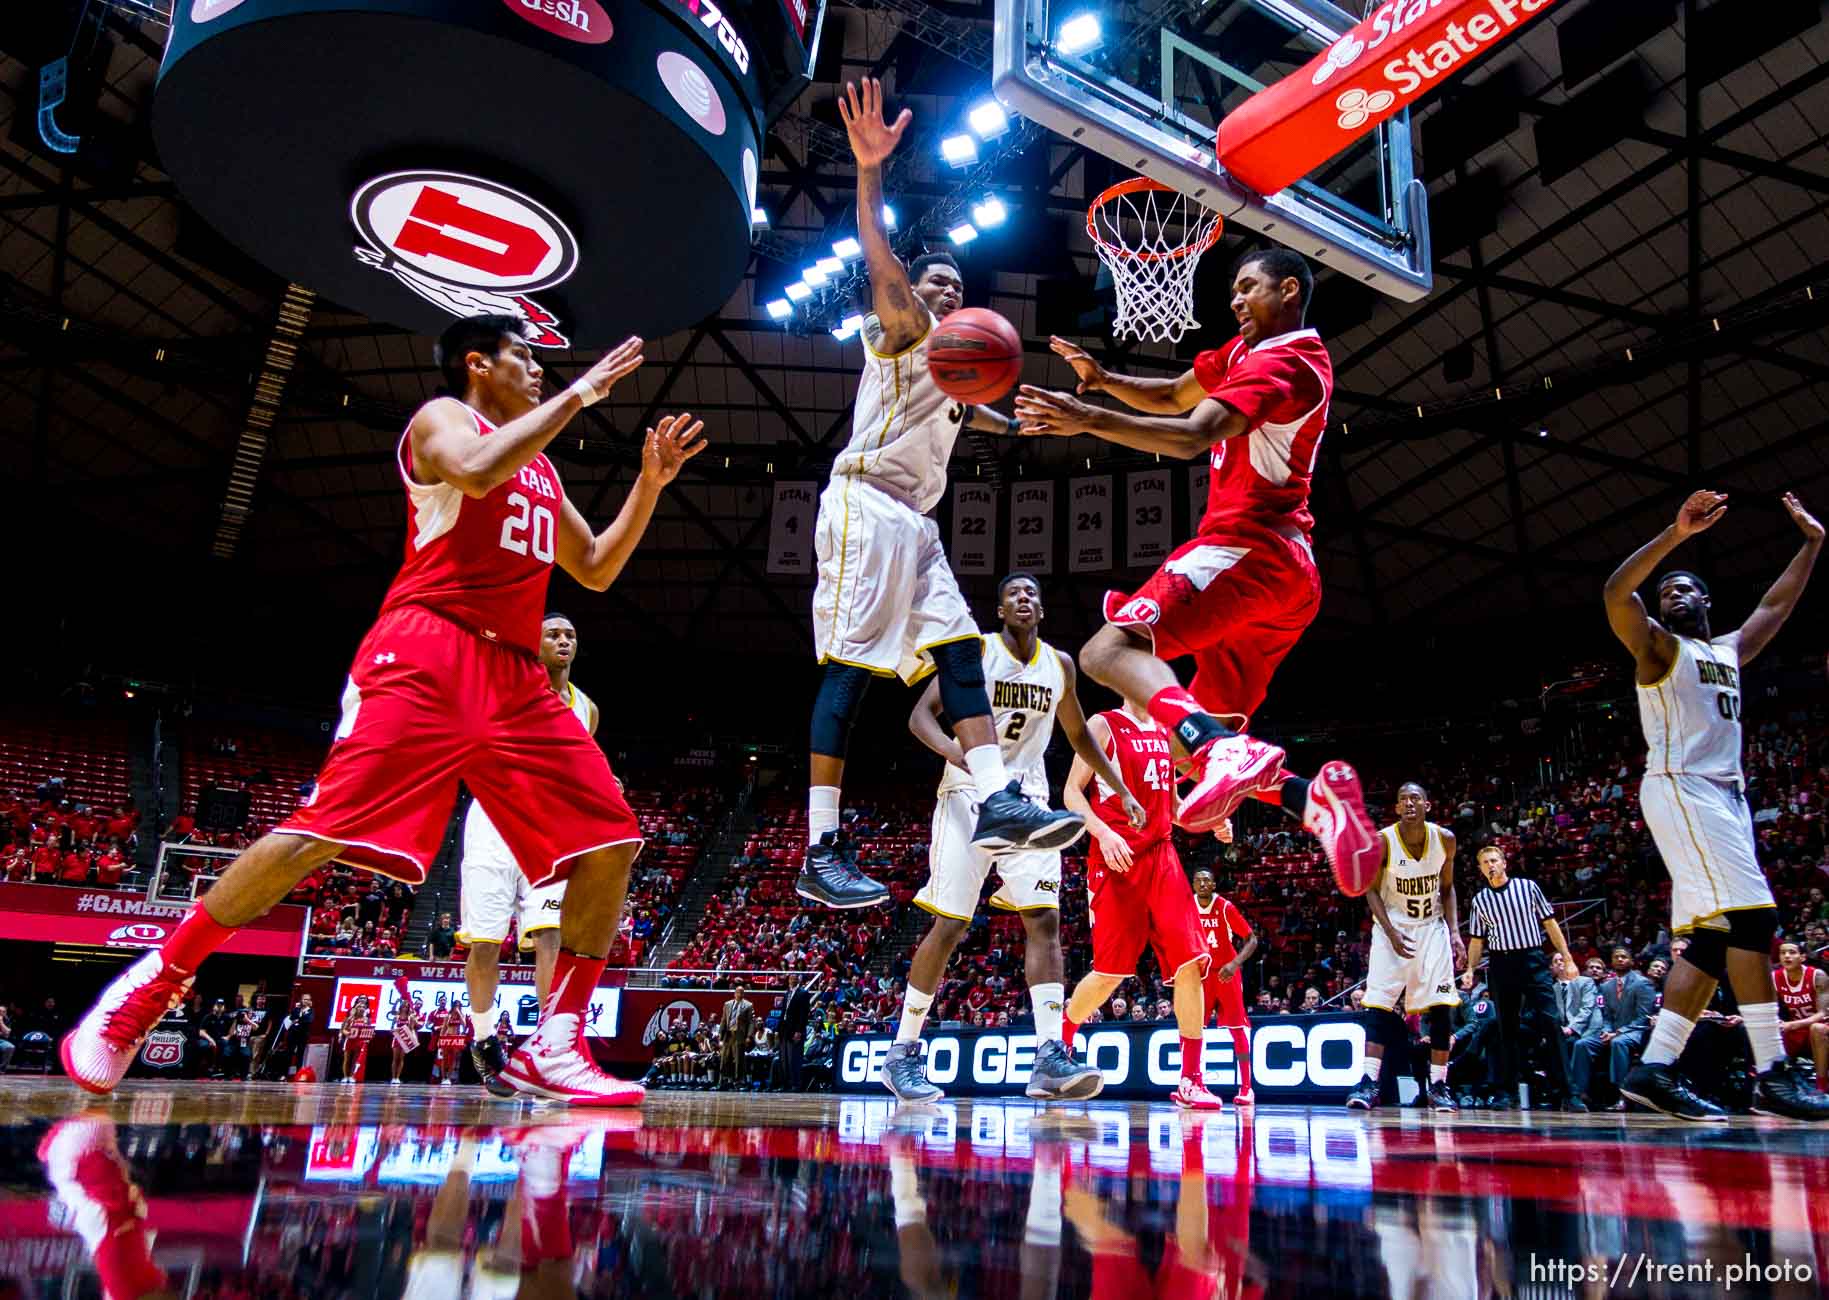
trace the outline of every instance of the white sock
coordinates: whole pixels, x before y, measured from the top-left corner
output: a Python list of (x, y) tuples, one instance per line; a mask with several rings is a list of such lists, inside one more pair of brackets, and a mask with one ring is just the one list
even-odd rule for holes
[(1367, 1079), (1374, 1081), (1379, 1081), (1382, 1065), (1382, 1058), (1368, 1055), (1365, 1062), (1365, 1074)]
[(1031, 985), (1030, 992), (1038, 1043), (1062, 1039), (1065, 989), (1062, 982)]
[(1031, 1193), (1025, 1224), (1024, 1241), (1038, 1245), (1059, 1245), (1062, 1233), (1062, 1171), (1059, 1163), (1037, 1159), (1033, 1165)]
[(1742, 1003), (1739, 1009), (1753, 1052), (1756, 1073), (1764, 1074), (1784, 1056), (1776, 1002)]
[(1446, 1082), (1448, 1074), (1448, 1068), (1446, 1064), (1436, 1064), (1431, 1062), (1429, 1073), (1431, 1084), (1442, 1083)]
[(922, 992), (910, 984), (905, 991), (903, 1008), (895, 1041), (899, 1043), (917, 1041), (920, 1037), (933, 1000), (933, 994)]
[(479, 1042), (495, 1034), (495, 1023), (488, 1012), (473, 1010), (469, 1014), (475, 1037)]
[(839, 786), (809, 786), (808, 799), (808, 824), (809, 846), (817, 846), (823, 833), (836, 831), (839, 825), (840, 795)]
[(967, 751), (964, 756), (967, 767), (974, 781), (977, 797), (981, 802), (1007, 787), (1010, 780), (998, 745), (993, 743), (979, 746)]
[(1667, 1065), (1675, 1062), (1695, 1028), (1695, 1021), (1686, 1018), (1665, 1006), (1658, 1013), (1641, 1059), (1645, 1065)]

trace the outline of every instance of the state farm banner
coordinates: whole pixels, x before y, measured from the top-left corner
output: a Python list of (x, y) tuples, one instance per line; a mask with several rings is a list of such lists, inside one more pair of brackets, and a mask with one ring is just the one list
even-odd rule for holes
[[(142, 892), (9, 882), (0, 884), (0, 939), (142, 950), (163, 944), (189, 909), (189, 903), (149, 902)], [(264, 916), (235, 931), (220, 951), (245, 955), (297, 959), (303, 948), (308, 908), (281, 903)]]
[(1129, 474), (1127, 483), (1128, 513), (1126, 561), (1128, 567), (1154, 567), (1166, 559), (1172, 547), (1173, 526), (1169, 470), (1158, 470)]
[(979, 483), (955, 483), (953, 490), (951, 564), (955, 574), (985, 576), (993, 573), (995, 565), (995, 532), (997, 505), (995, 492), (989, 486)]
[(1217, 132), (1217, 158), (1231, 175), (1261, 194), (1272, 195), (1305, 176), (1353, 142), (1472, 64), (1553, 6), (1557, 0), (1383, 0), (1367, 17), (1304, 67), (1256, 93), (1222, 119)]
[(1189, 536), (1198, 535), (1200, 523), (1207, 509), (1211, 471), (1211, 460), (1206, 459), (1190, 467), (1187, 486), (1189, 509)]
[(771, 515), (767, 571), (770, 575), (811, 575), (815, 572), (814, 535), (819, 488), (815, 482), (777, 481)]
[(1017, 483), (1012, 493), (1010, 567), (1014, 570), (1025, 570), (1041, 575), (1052, 574), (1054, 546), (1054, 484), (1050, 482)]
[(1070, 537), (1068, 568), (1073, 573), (1108, 571), (1113, 567), (1112, 475), (1074, 478), (1070, 484)]

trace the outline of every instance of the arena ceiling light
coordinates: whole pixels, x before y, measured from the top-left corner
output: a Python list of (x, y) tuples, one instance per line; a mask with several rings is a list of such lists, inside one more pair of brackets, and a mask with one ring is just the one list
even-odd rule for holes
[(864, 319), (863, 314), (856, 314), (845, 317), (837, 326), (832, 328), (831, 333), (835, 339), (841, 342), (847, 341), (861, 329)]
[(1007, 132), (1009, 125), (1008, 117), (1002, 106), (994, 100), (985, 100), (972, 108), (968, 116), (968, 121), (972, 130), (980, 139), (988, 141)]
[(796, 303), (803, 301), (810, 297), (812, 290), (808, 285), (801, 281), (795, 281), (787, 285), (784, 291), (788, 299)]
[(963, 246), (978, 238), (979, 231), (970, 223), (961, 223), (948, 231), (949, 238), (956, 246)]
[(833, 252), (837, 257), (848, 260), (861, 256), (862, 250), (859, 241), (854, 238), (848, 237), (837, 241), (832, 246)]
[(815, 263), (816, 268), (829, 278), (841, 275), (844, 270), (844, 262), (838, 257), (834, 256), (820, 259)]
[(768, 302), (765, 309), (770, 317), (775, 320), (783, 320), (790, 316), (793, 310), (792, 304), (786, 299), (776, 299)]
[(769, 218), (765, 209), (756, 205), (752, 210), (752, 226), (758, 228), (766, 228), (769, 224)]
[(827, 273), (816, 264), (803, 269), (802, 282), (810, 289), (823, 287), (829, 278)]
[(981, 229), (991, 229), (1000, 225), (1007, 219), (1007, 209), (1001, 200), (994, 194), (986, 197), (972, 208), (973, 223)]
[(944, 138), (941, 143), (941, 152), (944, 159), (953, 166), (960, 167), (968, 165), (976, 160), (978, 155), (976, 142), (970, 134), (961, 133)]
[(1090, 13), (1082, 13), (1069, 18), (1058, 31), (1055, 43), (1056, 49), (1063, 54), (1076, 55), (1092, 50), (1102, 42), (1102, 27), (1097, 16)]
[(886, 230), (893, 232), (897, 227), (897, 220), (895, 211), (891, 205), (885, 204), (882, 210), (882, 219)]

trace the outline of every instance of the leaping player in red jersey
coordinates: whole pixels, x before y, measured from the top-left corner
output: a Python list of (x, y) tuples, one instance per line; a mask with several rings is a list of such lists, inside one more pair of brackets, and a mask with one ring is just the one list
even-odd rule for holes
[[(1235, 1105), (1251, 1105), (1254, 1100), (1251, 1087), (1249, 1029), (1240, 975), (1243, 965), (1258, 951), (1258, 940), (1248, 921), (1230, 900), (1218, 894), (1213, 872), (1203, 869), (1195, 872), (1192, 879), (1196, 910), (1213, 961), (1203, 982), (1203, 1021), (1217, 1009), (1217, 1027), (1229, 1031), (1237, 1065), (1239, 1088), (1233, 1099)], [(1221, 842), (1230, 842), (1230, 825), (1221, 825)], [(1235, 940), (1242, 940), (1242, 946), (1235, 947)]]
[[(1131, 975), (1146, 943), (1154, 947), (1162, 972), (1172, 980), (1174, 1012), (1181, 1041), (1182, 1071), (1173, 1100), (1185, 1109), (1222, 1110), (1222, 1102), (1204, 1086), (1202, 1064), (1205, 1011), (1203, 982), (1212, 961), (1190, 888), (1171, 838), (1175, 783), (1173, 755), (1168, 733), (1139, 703), (1127, 700), (1123, 709), (1105, 711), (1087, 720), (1087, 733), (1108, 756), (1146, 815), (1140, 827), (1125, 818), (1122, 802), (1077, 754), (1064, 788), (1063, 806), (1081, 815), (1092, 837), (1087, 874), (1093, 969), (1076, 985), (1067, 1005), (1062, 1036), (1071, 1049), (1077, 1027)], [(1097, 788), (1089, 798), (1087, 786), (1096, 781)]]
[[(1077, 372), (1081, 394), (1103, 390), (1147, 416), (1096, 408), (1070, 395), (1024, 385), (1015, 405), (1024, 435), (1090, 435), (1127, 447), (1186, 459), (1205, 454), (1212, 458), (1208, 505), (1195, 538), (1178, 548), (1136, 594), (1107, 593), (1104, 625), (1081, 651), (1081, 670), (1127, 699), (1143, 700), (1188, 756), (1194, 784), (1176, 808), (1175, 823), (1190, 832), (1216, 829), (1248, 795), (1282, 806), (1321, 840), (1342, 891), (1356, 897), (1369, 888), (1380, 864), (1379, 844), (1354, 768), (1338, 759), (1324, 764), (1312, 782), (1286, 772), (1284, 751), (1243, 734), (1275, 671), (1319, 611), (1321, 588), (1311, 546), (1310, 482), (1333, 393), (1331, 358), (1315, 330), (1302, 327), (1314, 281), (1304, 258), (1286, 248), (1249, 253), (1236, 268), (1231, 305), (1241, 332), (1228, 347), (1199, 354), (1190, 370), (1176, 378), (1146, 381), (1108, 372), (1081, 348), (1055, 337), (1050, 344)], [(1168, 661), (1192, 654), (1197, 669), (1189, 689), (1181, 686)]]
[(1779, 948), (1780, 965), (1773, 972), (1775, 990), (1783, 1018), (1780, 1028), (1783, 1047), (1787, 1056), (1801, 1056), (1807, 1048), (1812, 1056), (1819, 1091), (1829, 1093), (1829, 973), (1807, 964), (1802, 946), (1794, 941), (1785, 941)]
[(568, 880), (552, 994), (503, 1076), (528, 1095), (586, 1105), (639, 1105), (644, 1091), (600, 1071), (582, 1044), (581, 1022), (614, 938), (641, 832), (602, 751), (552, 690), (536, 656), (554, 562), (591, 590), (605, 590), (621, 571), (649, 522), (660, 492), (705, 444), (689, 414), (665, 418), (645, 434), (640, 473), (614, 523), (596, 534), (566, 497), (545, 448), (576, 416), (642, 363), (642, 340), (629, 338), (562, 392), (542, 402), (542, 371), (514, 316), (494, 315), (459, 320), (445, 331), (434, 354), (452, 394), (421, 406), (398, 445), (397, 460), (409, 508), (405, 559), (351, 667), (340, 722), (312, 798), (288, 821), (243, 852), (183, 919), (169, 939), (118, 976), (60, 1046), (67, 1075), (92, 1093), (113, 1090), (151, 1027), (189, 991), (200, 963), (239, 927), (266, 913), (311, 872), (334, 859), (415, 885), (424, 881), (463, 780), (483, 804), (533, 885)]

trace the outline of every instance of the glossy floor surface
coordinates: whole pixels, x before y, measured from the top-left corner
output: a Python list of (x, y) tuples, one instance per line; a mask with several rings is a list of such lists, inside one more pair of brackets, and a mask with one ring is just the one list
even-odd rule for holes
[(1829, 1254), (1829, 1131), (1756, 1118), (1705, 1128), (1651, 1118), (1481, 1112), (1444, 1119), (1423, 1112), (1264, 1107), (1195, 1120), (1165, 1103), (1045, 1107), (1015, 1099), (898, 1109), (888, 1098), (660, 1094), (640, 1112), (575, 1113), (492, 1101), (476, 1089), (136, 1083), (100, 1102), (61, 1082), (0, 1078), (0, 1296), (401, 1297), (436, 1300), (572, 1297), (1098, 1297), (1111, 1300), (1218, 1297), (1820, 1296)]

